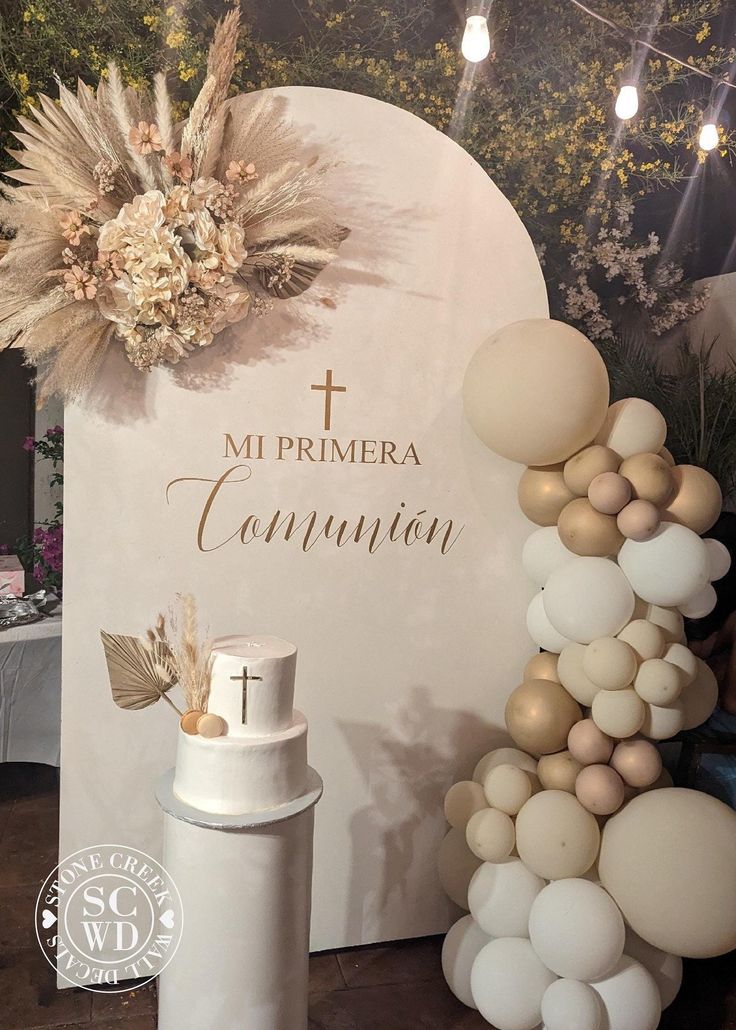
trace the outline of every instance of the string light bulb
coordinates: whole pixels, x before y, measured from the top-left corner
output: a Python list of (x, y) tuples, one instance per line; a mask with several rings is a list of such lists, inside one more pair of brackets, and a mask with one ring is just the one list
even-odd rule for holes
[(471, 15), (467, 18), (461, 46), (461, 51), (464, 58), (471, 63), (477, 63), (483, 60), (489, 55), (491, 48), (491, 43), (487, 17), (483, 15)]
[(615, 104), (615, 113), (620, 120), (627, 121), (634, 117), (638, 111), (639, 107), (639, 99), (637, 86), (629, 82), (621, 85)]
[(716, 148), (719, 141), (719, 136), (715, 116), (711, 108), (705, 112), (702, 125), (699, 136), (699, 145), (700, 149), (707, 152)]

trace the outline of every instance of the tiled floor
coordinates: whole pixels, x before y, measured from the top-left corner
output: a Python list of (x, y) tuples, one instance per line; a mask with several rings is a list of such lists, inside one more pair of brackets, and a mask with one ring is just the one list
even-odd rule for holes
[[(122, 994), (94, 994), (81, 990), (56, 991), (53, 974), (34, 941), (33, 908), (38, 887), (56, 862), (58, 802), (54, 772), (43, 767), (0, 766), (0, 1030), (69, 1030), (83, 1026), (95, 1030), (156, 1030), (156, 1002), (154, 984)], [(488, 1030), (488, 1023), (456, 1001), (443, 982), (440, 965), (441, 937), (313, 956), (311, 961), (309, 1030)], [(736, 962), (733, 954), (713, 961), (687, 964), (682, 993), (662, 1018), (661, 1030), (736, 1030)]]

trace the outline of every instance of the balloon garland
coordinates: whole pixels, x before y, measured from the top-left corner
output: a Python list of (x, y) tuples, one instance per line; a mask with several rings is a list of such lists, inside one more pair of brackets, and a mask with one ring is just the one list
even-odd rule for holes
[(587, 337), (557, 321), (529, 320), (509, 325), (481, 346), (471, 360), (464, 383), (465, 414), (475, 433), (492, 452), (525, 465), (519, 484), (519, 503), (525, 515), (538, 526), (523, 546), (522, 567), (539, 588), (526, 613), (529, 634), (542, 651), (531, 659), (506, 705), (505, 721), (516, 747), (499, 748), (480, 759), (471, 780), (454, 784), (444, 798), (450, 829), (439, 848), (439, 877), (448, 896), (468, 913), (451, 928), (443, 945), (443, 972), (453, 993), (501, 1030), (656, 1030), (661, 1012), (679, 991), (683, 957), (714, 956), (736, 947), (736, 881), (730, 868), (736, 847), (736, 812), (705, 794), (673, 787), (654, 742), (701, 724), (712, 712), (718, 695), (714, 674), (686, 647), (682, 616), (703, 617), (716, 605), (712, 582), (729, 571), (729, 552), (718, 541), (702, 539), (720, 514), (722, 500), (717, 481), (703, 469), (675, 463), (665, 444), (667, 429), (662, 413), (646, 401), (631, 397), (608, 406), (609, 386), (604, 363)]

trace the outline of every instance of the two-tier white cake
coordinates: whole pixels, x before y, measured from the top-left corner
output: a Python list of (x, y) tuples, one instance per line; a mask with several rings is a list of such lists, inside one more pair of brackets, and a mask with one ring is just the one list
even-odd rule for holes
[(204, 812), (234, 815), (262, 811), (288, 803), (304, 793), (307, 779), (307, 724), (303, 714), (293, 708), (297, 648), (289, 642), (270, 636), (217, 638), (212, 647), (213, 661), (208, 711), (220, 717), (225, 723), (225, 735), (209, 738), (179, 730), (173, 793), (182, 801)]

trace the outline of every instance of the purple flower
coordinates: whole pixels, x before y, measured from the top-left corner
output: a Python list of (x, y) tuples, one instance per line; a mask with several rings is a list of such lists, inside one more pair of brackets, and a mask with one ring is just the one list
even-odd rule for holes
[(57, 424), (56, 426), (52, 427), (47, 431), (46, 435), (49, 439), (63, 436), (64, 430), (62, 426)]
[(29, 452), (33, 451), (35, 447), (35, 439), (31, 436), (27, 436), (23, 444), (23, 449)]
[(44, 568), (40, 563), (36, 563), (33, 567), (33, 575), (36, 579), (40, 581), (44, 579)]

